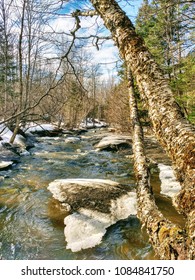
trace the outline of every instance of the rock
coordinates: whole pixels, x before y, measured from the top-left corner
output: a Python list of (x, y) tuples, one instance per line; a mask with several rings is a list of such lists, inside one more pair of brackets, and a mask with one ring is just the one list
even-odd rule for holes
[(87, 132), (87, 129), (81, 128), (75, 128), (71, 131), (73, 131), (74, 135), (81, 135)]
[(65, 139), (65, 143), (74, 143), (72, 144), (79, 142), (81, 139), (78, 137), (68, 137)]
[(14, 163), (11, 161), (0, 161), (0, 169), (4, 169), (9, 167)]
[(4, 176), (0, 176), (0, 182), (4, 181), (5, 177)]
[(166, 165), (162, 164), (158, 164), (158, 167), (160, 171), (159, 176), (159, 177), (161, 181), (161, 193), (168, 196), (173, 197), (181, 190), (181, 186), (179, 182), (177, 181), (173, 170), (171, 166)]
[(68, 248), (75, 252), (83, 249), (90, 248), (100, 243), (104, 234), (105, 234), (107, 228), (111, 225), (122, 219), (126, 219), (128, 216), (136, 214), (136, 193), (128, 188), (119, 184), (119, 183), (109, 180), (97, 179), (59, 179), (49, 184), (48, 188), (52, 193), (54, 198), (65, 204), (70, 206), (71, 210), (71, 214), (64, 219), (65, 227), (64, 231), (67, 244), (67, 248)]
[(29, 156), (30, 154), (30, 152), (24, 149), (22, 149), (19, 151), (21, 157), (22, 156)]
[(130, 148), (131, 146), (131, 140), (129, 136), (115, 135), (110, 135), (112, 136), (107, 136), (102, 139), (99, 143), (95, 145), (95, 148), (98, 150), (119, 150), (121, 148)]
[(8, 161), (19, 162), (20, 158), (19, 155), (14, 152), (14, 149), (13, 151), (11, 146), (11, 149), (9, 149), (6, 147), (1, 147), (0, 150), (0, 161)]

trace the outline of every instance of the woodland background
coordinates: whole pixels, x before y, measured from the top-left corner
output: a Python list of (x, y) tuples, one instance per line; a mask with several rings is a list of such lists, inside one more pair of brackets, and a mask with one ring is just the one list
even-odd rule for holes
[[(27, 122), (54, 122), (70, 128), (76, 127), (82, 120), (88, 117), (103, 119), (125, 131), (129, 130), (129, 106), (125, 66), (118, 58), (113, 63), (113, 67), (117, 64), (118, 77), (111, 75), (104, 77), (102, 65), (104, 61), (93, 63), (93, 57), (90, 52), (90, 44), (94, 45), (97, 49), (109, 39), (109, 35), (102, 32), (102, 26), (98, 26), (96, 35), (84, 36), (85, 32), (77, 36), (78, 23), (75, 18), (75, 29), (68, 31), (64, 25), (64, 32), (58, 32), (52, 28), (52, 22), (58, 17), (72, 17), (62, 6), (63, 0), (55, 4), (51, 1), (26, 0), (22, 1), (2, 0), (0, 6), (0, 90), (1, 122), (5, 122), (12, 130), (16, 127)], [(185, 116), (193, 123), (195, 122), (195, 103), (194, 98), (195, 78), (194, 19), (194, 1), (187, 1), (175, 0), (171, 1), (161, 0), (150, 1), (144, 0), (140, 6), (135, 22), (136, 31), (144, 38), (146, 44), (163, 71)], [(139, 107), (142, 124), (149, 125), (146, 109), (140, 103)], [(129, 10), (135, 1), (126, 1)], [(138, 89), (136, 93), (139, 99)]]

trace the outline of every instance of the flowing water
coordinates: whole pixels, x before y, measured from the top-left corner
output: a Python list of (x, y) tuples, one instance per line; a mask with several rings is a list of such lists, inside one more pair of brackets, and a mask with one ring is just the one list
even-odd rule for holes
[[(53, 199), (51, 194), (47, 189), (48, 184), (55, 179), (66, 178), (95, 178), (110, 179), (127, 185), (130, 187), (134, 186), (133, 166), (131, 160), (124, 155), (130, 154), (129, 150), (114, 152), (102, 151), (97, 153), (92, 144), (92, 140), (95, 132), (92, 130), (82, 136), (80, 141), (75, 144), (65, 143), (65, 136), (53, 138), (47, 137), (39, 138), (34, 148), (30, 149), (30, 154), (21, 157), (21, 161), (10, 170), (0, 172), (6, 178), (0, 182), (0, 259), (75, 259), (155, 259), (153, 250), (148, 240), (147, 234), (141, 227), (139, 220), (134, 216), (119, 222), (109, 228), (100, 245), (93, 248), (74, 253), (66, 249), (66, 243), (64, 237), (64, 228), (63, 221), (65, 213), (59, 210), (59, 206)], [(170, 200), (158, 194), (157, 198), (159, 207), (177, 222), (177, 217), (171, 205)], [(153, 184), (158, 191), (160, 185), (156, 174), (153, 175)]]

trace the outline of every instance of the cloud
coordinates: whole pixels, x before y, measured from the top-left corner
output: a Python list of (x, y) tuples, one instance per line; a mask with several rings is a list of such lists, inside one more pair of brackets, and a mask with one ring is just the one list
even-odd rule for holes
[[(84, 43), (84, 50), (92, 56), (91, 64), (96, 65), (94, 64), (99, 64), (103, 75), (108, 72), (111, 73), (111, 72), (116, 73), (116, 68), (115, 70), (116, 65), (115, 63), (118, 58), (118, 49), (114, 45), (112, 40), (98, 40), (98, 51), (97, 49), (96, 42), (97, 38), (92, 36), (104, 37), (109, 35), (109, 32), (104, 28), (102, 19), (98, 17), (81, 17), (80, 22), (81, 27), (76, 34)], [(59, 33), (64, 32), (71, 36), (71, 31), (74, 30), (75, 24), (75, 19), (70, 16), (66, 16), (62, 17), (58, 17), (51, 23), (52, 29)], [(81, 41), (77, 40), (77, 44)], [(89, 39), (83, 39), (87, 37)]]
[(70, 16), (60, 16), (50, 22), (50, 25), (55, 32), (59, 32), (62, 33), (60, 32), (70, 33), (70, 31), (74, 29), (75, 23), (75, 19)]
[(116, 76), (117, 74), (117, 66), (119, 62), (118, 50), (116, 46), (115, 47), (113, 43), (110, 39), (109, 41), (105, 42), (99, 50), (98, 50), (94, 47), (93, 46), (90, 50), (92, 57), (92, 61), (90, 62), (94, 65), (99, 65), (100, 69), (101, 77), (101, 79), (107, 79), (111, 76)]

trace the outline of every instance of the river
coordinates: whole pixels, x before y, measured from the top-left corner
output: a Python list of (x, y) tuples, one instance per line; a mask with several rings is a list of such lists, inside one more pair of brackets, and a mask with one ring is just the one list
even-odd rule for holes
[[(122, 150), (117, 152), (107, 151), (95, 151), (93, 143), (97, 131), (91, 130), (81, 136), (81, 140), (76, 143), (66, 143), (64, 136), (58, 137), (39, 137), (37, 142), (34, 147), (30, 150), (30, 154), (22, 156), (20, 162), (11, 169), (7, 171), (1, 171), (0, 173), (7, 177), (0, 182), (0, 259), (5, 259), (9, 260), (16, 259), (29, 259), (57, 260), (86, 259), (90, 260), (99, 259), (117, 259), (121, 260), (128, 259), (155, 259), (154, 253), (144, 229), (142, 229), (139, 221), (136, 216), (131, 216), (127, 219), (119, 222), (109, 228), (101, 243), (97, 246), (93, 248), (74, 253), (66, 249), (66, 244), (64, 236), (64, 228), (63, 221), (65, 213), (59, 210), (59, 206), (53, 199), (51, 194), (47, 189), (48, 184), (56, 179), (65, 178), (95, 178), (110, 179), (127, 185), (131, 187), (135, 185), (132, 160), (127, 155), (131, 154), (131, 150)], [(172, 207), (170, 200), (160, 194), (156, 194), (159, 206), (164, 212), (168, 212), (168, 216), (178, 220)], [(153, 186), (158, 192), (160, 183), (156, 172), (154, 172), (152, 182)]]

